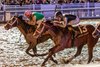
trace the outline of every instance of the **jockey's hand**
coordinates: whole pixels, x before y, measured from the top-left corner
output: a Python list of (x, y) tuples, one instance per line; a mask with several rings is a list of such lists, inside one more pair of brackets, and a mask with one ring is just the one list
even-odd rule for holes
[(53, 23), (59, 24), (63, 23), (60, 21), (53, 21)]
[(37, 38), (41, 37), (40, 33), (42, 32), (39, 31), (37, 29), (33, 35), (34, 38)]

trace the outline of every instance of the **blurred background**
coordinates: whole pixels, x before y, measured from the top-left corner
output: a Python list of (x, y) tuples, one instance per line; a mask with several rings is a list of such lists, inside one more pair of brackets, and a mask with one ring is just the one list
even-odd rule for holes
[(47, 19), (48, 19), (52, 18), (55, 12), (59, 10), (63, 12), (64, 13), (68, 13), (77, 15), (81, 18), (83, 19), (83, 18), (87, 19), (92, 18), (100, 18), (100, 0), (0, 0), (0, 21), (5, 21), (9, 20), (10, 17), (16, 14), (24, 15), (23, 14), (25, 10), (28, 10), (35, 11), (43, 13)]

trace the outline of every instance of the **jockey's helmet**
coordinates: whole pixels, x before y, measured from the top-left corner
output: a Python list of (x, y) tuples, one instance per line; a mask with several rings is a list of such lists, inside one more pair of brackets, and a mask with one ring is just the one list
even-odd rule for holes
[(29, 18), (31, 16), (32, 12), (30, 10), (26, 10), (24, 13), (25, 16)]
[(61, 11), (57, 11), (55, 14), (56, 18), (58, 16), (62, 16), (63, 15)]

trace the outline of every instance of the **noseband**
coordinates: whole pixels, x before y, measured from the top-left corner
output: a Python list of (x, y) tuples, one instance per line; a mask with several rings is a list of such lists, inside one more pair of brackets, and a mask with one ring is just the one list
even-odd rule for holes
[[(8, 20), (8, 23), (11, 27), (17, 22), (18, 25), (18, 18), (14, 18), (16, 19), (11, 23), (10, 24)], [(13, 18), (12, 16), (11, 20), (11, 22)]]

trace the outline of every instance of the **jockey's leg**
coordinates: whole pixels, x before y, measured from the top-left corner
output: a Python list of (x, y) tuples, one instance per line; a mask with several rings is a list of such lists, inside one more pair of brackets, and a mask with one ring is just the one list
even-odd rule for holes
[(38, 24), (37, 29), (40, 28), (42, 28), (43, 27), (42, 22), (45, 22), (46, 21), (44, 17), (43, 19), (37, 21), (36, 23)]

